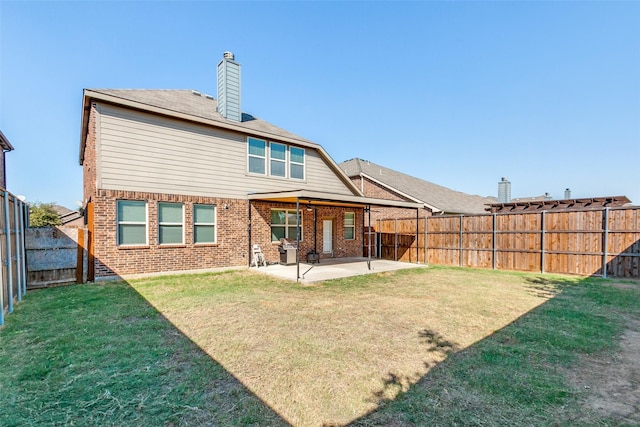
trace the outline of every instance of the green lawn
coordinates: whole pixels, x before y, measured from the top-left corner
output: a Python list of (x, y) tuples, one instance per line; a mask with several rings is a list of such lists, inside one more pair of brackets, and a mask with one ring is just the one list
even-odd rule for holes
[(567, 424), (616, 425), (621, 420), (596, 414), (583, 404), (584, 392), (567, 382), (565, 372), (579, 366), (582, 357), (612, 355), (629, 320), (640, 320), (640, 286), (633, 282), (619, 284), (612, 280), (437, 267), (350, 278), (305, 286), (246, 271), (138, 279), (125, 282), (69, 286), (29, 292), (0, 331), (0, 425), (302, 425), (560, 425)]

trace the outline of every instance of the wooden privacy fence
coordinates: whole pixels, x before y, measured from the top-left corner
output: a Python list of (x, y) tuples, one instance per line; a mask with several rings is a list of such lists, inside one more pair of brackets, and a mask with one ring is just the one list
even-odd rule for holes
[(25, 203), (9, 192), (0, 190), (0, 257), (2, 261), (1, 271), (0, 298), (0, 325), (4, 324), (4, 314), (13, 312), (14, 303), (21, 300), (26, 291), (26, 278), (24, 234), (25, 228), (28, 221), (28, 207)]
[(375, 224), (378, 235), (378, 253), (381, 258), (402, 261), (498, 269), (636, 278), (640, 277), (640, 207), (628, 208), (604, 208), (596, 210), (554, 211), (507, 213), (461, 216), (437, 216), (419, 219), (394, 219), (380, 220)]
[(83, 228), (69, 227), (50, 227), (27, 228), (26, 232), (27, 276), (27, 285), (29, 289), (68, 283), (86, 283), (87, 267), (87, 234)]

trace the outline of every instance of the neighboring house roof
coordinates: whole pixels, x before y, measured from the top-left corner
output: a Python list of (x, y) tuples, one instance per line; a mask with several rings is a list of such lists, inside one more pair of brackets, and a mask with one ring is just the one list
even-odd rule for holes
[(343, 172), (325, 150), (320, 145), (292, 133), (251, 115), (243, 113), (241, 122), (225, 119), (217, 110), (217, 102), (213, 97), (194, 90), (161, 90), (139, 89), (85, 89), (83, 99), (83, 111), (80, 150), (80, 164), (83, 164), (91, 100), (97, 100), (138, 110), (190, 121), (235, 131), (265, 139), (273, 139), (315, 149), (327, 163), (334, 172), (350, 189), (355, 195), (361, 195), (360, 191)]
[(81, 213), (76, 210), (72, 210), (60, 205), (52, 205), (53, 209), (55, 210), (59, 217), (62, 223), (62, 225), (66, 225), (81, 219), (84, 221)]
[(536, 200), (531, 200), (537, 198), (528, 198), (528, 200), (516, 199), (508, 203), (495, 203), (491, 204), (487, 207), (487, 211), (494, 212), (535, 211), (549, 211), (587, 209), (600, 209), (604, 207), (619, 207), (628, 205), (632, 202), (625, 196), (610, 196), (604, 197), (554, 200), (550, 199)]
[(435, 213), (477, 214), (486, 212), (486, 205), (497, 202), (497, 198), (472, 195), (457, 191), (396, 171), (362, 159), (355, 158), (339, 164), (348, 177), (362, 176), (387, 188), (392, 191), (412, 200), (423, 203)]
[(10, 151), (14, 150), (13, 146), (10, 144), (8, 140), (2, 132), (1, 130), (0, 133), (0, 147), (1, 147), (3, 151)]

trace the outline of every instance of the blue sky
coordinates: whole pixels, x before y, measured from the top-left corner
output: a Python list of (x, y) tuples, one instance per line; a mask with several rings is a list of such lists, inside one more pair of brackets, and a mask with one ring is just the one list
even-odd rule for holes
[(322, 145), (336, 162), (358, 157), (470, 194), (497, 195), (497, 182), (505, 175), (512, 183), (513, 198), (549, 194), (561, 199), (565, 188), (571, 188), (573, 198), (625, 195), (640, 205), (640, 2), (435, 2), (242, 2), (0, 1), (0, 128), (16, 149), (7, 154), (8, 189), (30, 201), (55, 202), (71, 207), (82, 198), (82, 174), (78, 159), (82, 88), (195, 89), (216, 96), (215, 69), (224, 51), (232, 51), (243, 67), (243, 110)]

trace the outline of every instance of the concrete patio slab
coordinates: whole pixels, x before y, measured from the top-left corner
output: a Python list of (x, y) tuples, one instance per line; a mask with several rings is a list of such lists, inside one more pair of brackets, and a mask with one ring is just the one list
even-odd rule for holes
[[(320, 282), (333, 279), (405, 269), (416, 268), (426, 268), (426, 264), (417, 264), (377, 259), (371, 259), (369, 270), (368, 259), (363, 257), (356, 257), (354, 258), (345, 258), (325, 259), (318, 263), (311, 264), (300, 262), (300, 275), (299, 282), (307, 284)], [(286, 265), (275, 264), (265, 267), (251, 267), (251, 270), (296, 282), (297, 269), (297, 265)]]

